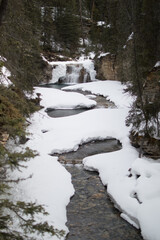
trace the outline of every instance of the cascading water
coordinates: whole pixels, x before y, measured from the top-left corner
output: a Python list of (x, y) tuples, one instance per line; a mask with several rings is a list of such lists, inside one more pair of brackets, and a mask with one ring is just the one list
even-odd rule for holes
[(86, 60), (82, 61), (75, 61), (57, 62), (52, 63), (53, 68), (52, 75), (52, 81), (51, 79), (50, 83), (68, 84), (72, 84), (88, 82), (93, 81), (95, 80), (95, 76), (96, 74), (94, 69), (94, 65), (92, 61), (90, 60)]

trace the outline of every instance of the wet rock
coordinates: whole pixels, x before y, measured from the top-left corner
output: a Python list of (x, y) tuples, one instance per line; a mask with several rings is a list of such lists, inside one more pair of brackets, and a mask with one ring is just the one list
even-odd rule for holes
[(59, 78), (57, 83), (60, 84), (62, 84), (66, 82), (66, 77), (63, 76)]

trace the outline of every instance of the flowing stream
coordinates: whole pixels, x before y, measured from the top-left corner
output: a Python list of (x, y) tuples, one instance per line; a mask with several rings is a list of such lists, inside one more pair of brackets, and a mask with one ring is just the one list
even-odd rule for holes
[[(99, 153), (106, 152), (117, 151), (121, 149), (121, 145), (119, 141), (115, 139), (108, 139), (101, 141), (94, 141), (84, 144), (75, 152), (71, 152), (58, 155), (59, 160), (72, 175), (72, 182), (74, 186), (75, 190), (75, 194), (72, 198), (67, 208), (67, 218), (68, 220), (67, 225), (70, 231), (67, 236), (67, 240), (121, 240), (141, 240), (142, 238), (139, 231), (124, 220), (120, 217), (120, 213), (114, 206), (109, 197), (105, 188), (102, 184), (99, 178), (98, 173), (84, 170), (82, 163), (83, 158), (87, 156)], [(97, 107), (99, 108), (114, 107), (113, 103), (107, 102), (105, 98), (101, 96), (96, 96), (95, 100), (97, 101)], [(62, 111), (58, 117), (62, 117), (67, 115), (71, 115), (78, 114), (77, 110), (75, 109), (68, 111)], [(50, 117), (56, 117), (56, 113), (55, 110), (47, 112)], [(48, 86), (51, 87), (59, 88), (62, 87), (55, 84)], [(79, 109), (79, 111), (84, 111), (87, 109)], [(85, 95), (90, 93), (86, 92)]]
[(113, 205), (108, 196), (105, 188), (102, 184), (100, 180), (97, 172), (92, 172), (84, 170), (82, 164), (82, 160), (87, 156), (100, 153), (106, 152), (117, 151), (121, 148), (121, 144), (115, 139), (108, 139), (101, 141), (94, 141), (83, 145), (75, 152), (71, 152), (58, 155), (59, 160), (72, 175), (72, 182), (74, 186), (75, 190), (75, 194), (67, 207), (67, 218), (68, 220), (67, 225), (70, 231), (67, 237), (68, 240), (76, 240), (74, 239), (83, 240), (106, 240), (104, 239), (113, 240), (117, 240), (121, 239), (126, 240), (138, 240), (142, 239), (138, 230), (137, 230), (121, 218), (119, 212)]

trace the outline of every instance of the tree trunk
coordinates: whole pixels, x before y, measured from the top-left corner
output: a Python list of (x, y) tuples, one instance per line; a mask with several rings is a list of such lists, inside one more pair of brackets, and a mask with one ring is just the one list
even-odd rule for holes
[(82, 0), (79, 0), (79, 8), (80, 18), (81, 26), (81, 30), (83, 42), (83, 47), (85, 45), (84, 38), (83, 26), (82, 13)]
[(91, 12), (91, 19), (93, 22), (93, 17), (95, 5), (95, 1), (94, 0), (92, 1)]
[(6, 11), (7, 6), (8, 2), (8, 0), (2, 0), (0, 4), (0, 27), (2, 24), (3, 18)]

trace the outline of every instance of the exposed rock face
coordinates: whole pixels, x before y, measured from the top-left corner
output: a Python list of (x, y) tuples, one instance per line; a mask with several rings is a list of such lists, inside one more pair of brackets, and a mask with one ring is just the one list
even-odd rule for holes
[(4, 132), (0, 134), (0, 144), (3, 146), (5, 146), (9, 138), (9, 134), (6, 132)]
[(52, 73), (53, 67), (46, 62), (44, 62), (43, 65), (44, 65), (43, 68), (43, 81), (47, 83), (52, 79)]
[(141, 148), (142, 152), (143, 155), (146, 156), (150, 157), (154, 159), (159, 159), (160, 157), (160, 140), (154, 138), (142, 136), (140, 136), (137, 134), (133, 135), (132, 133), (130, 136), (131, 141), (133, 146), (137, 148)]
[(160, 67), (154, 67), (150, 73), (149, 73), (144, 86), (143, 99), (144, 103), (146, 100), (146, 98), (148, 102), (156, 102), (160, 100)]
[(117, 80), (117, 71), (116, 60), (116, 56), (111, 54), (107, 54), (106, 56), (102, 56), (96, 59), (95, 64), (95, 68), (97, 72), (97, 74), (96, 78), (102, 80)]
[(90, 82), (91, 80), (90, 75), (83, 66), (80, 71), (80, 73), (78, 81), (80, 83), (86, 82)]
[[(160, 98), (160, 67), (154, 68), (156, 67), (154, 67), (147, 76), (143, 91), (143, 100), (144, 104), (148, 102), (151, 106), (153, 108), (157, 102), (156, 108), (160, 108), (159, 102)], [(141, 147), (142, 151), (142, 152), (144, 155), (152, 157), (153, 159), (157, 159), (160, 158), (160, 140), (150, 136), (140, 136), (137, 134), (131, 134), (130, 137), (132, 144), (136, 147)], [(158, 128), (160, 125), (156, 127)]]

